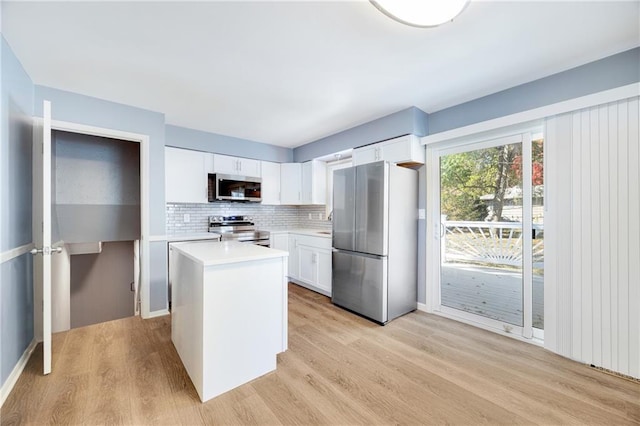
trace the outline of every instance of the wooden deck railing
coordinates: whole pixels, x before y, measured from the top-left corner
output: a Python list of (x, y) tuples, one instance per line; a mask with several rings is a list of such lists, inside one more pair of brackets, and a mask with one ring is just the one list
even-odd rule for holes
[[(443, 218), (441, 222), (443, 229), (441, 241), (441, 256), (443, 263), (452, 262), (464, 262), (515, 266), (522, 267), (523, 244), (522, 231), (522, 223), (516, 222), (447, 221)], [(543, 268), (544, 254), (543, 224), (534, 224), (532, 233), (534, 237), (532, 246), (533, 268)]]

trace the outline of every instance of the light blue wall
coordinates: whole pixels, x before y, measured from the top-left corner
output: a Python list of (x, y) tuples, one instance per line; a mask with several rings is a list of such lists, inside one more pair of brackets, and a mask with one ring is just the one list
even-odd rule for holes
[(31, 167), (32, 163), (32, 140), (33, 84), (28, 76), (4, 39), (2, 37), (2, 109), (1, 136), (2, 140), (1, 153), (2, 186), (0, 190), (0, 201), (1, 227), (0, 252), (32, 242), (32, 195), (31, 191), (32, 181)]
[(475, 123), (516, 113), (602, 91), (634, 83), (640, 81), (640, 48), (636, 48), (597, 61), (499, 92), (449, 108), (429, 114), (429, 135)]
[[(150, 236), (159, 236), (165, 234), (165, 219), (164, 158), (165, 128), (164, 115), (160, 113), (43, 86), (35, 85), (35, 116), (42, 116), (42, 100), (48, 100), (52, 102), (52, 119), (148, 135), (150, 139), (149, 147), (150, 207)], [(156, 274), (151, 277), (150, 284), (150, 311), (158, 311), (166, 308), (167, 290), (167, 281), (166, 277), (167, 259), (166, 255), (161, 255), (154, 250), (150, 250), (150, 260), (153, 270), (165, 271), (163, 275)]]
[(295, 148), (293, 154), (295, 162), (304, 162), (318, 157), (352, 148), (366, 145), (407, 134), (426, 135), (427, 127), (427, 115), (416, 107), (411, 107), (403, 110), (318, 140)]
[[(295, 161), (303, 161), (401, 135), (411, 133), (421, 136), (436, 133), (487, 120), (626, 85), (640, 81), (640, 48), (635, 48), (582, 66), (443, 110), (428, 114), (414, 107), (401, 111), (293, 149)], [(425, 220), (419, 220), (419, 280), (418, 302), (425, 303), (426, 298), (424, 291), (424, 250)], [(427, 208), (425, 198), (426, 190), (425, 167), (420, 168), (419, 208)]]
[(163, 114), (126, 105), (43, 86), (35, 85), (35, 102), (34, 107), (36, 116), (42, 116), (42, 100), (48, 100), (52, 102), (52, 119), (58, 120), (148, 135), (150, 139), (149, 149), (150, 205), (150, 235), (164, 235), (165, 229), (164, 159), (165, 127)]
[(33, 299), (33, 266), (32, 255), (28, 253), (0, 264), (0, 350), (0, 380), (3, 385), (6, 380), (29, 345), (34, 338)]
[(207, 152), (211, 152), (228, 155), (282, 163), (293, 161), (293, 150), (289, 148), (284, 148), (253, 141), (222, 135), (195, 130), (177, 126), (167, 125), (166, 128), (165, 145), (170, 146)]
[[(32, 121), (34, 88), (32, 82), (4, 38), (1, 37), (1, 59), (0, 130), (0, 251), (4, 252), (32, 242)], [(0, 264), (0, 381), (3, 385), (34, 336), (33, 317), (33, 289), (32, 256), (28, 253)]]

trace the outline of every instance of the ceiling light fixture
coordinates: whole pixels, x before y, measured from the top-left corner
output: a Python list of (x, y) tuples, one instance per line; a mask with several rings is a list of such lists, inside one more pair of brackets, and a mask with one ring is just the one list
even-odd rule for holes
[(397, 21), (410, 26), (419, 27), (433, 27), (451, 21), (460, 14), (470, 1), (468, 0), (370, 0), (371, 3), (384, 14)]

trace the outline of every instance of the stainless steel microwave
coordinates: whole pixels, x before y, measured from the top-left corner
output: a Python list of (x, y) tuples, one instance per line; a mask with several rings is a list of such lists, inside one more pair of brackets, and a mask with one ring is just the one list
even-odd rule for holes
[(208, 174), (208, 202), (221, 201), (257, 202), (261, 202), (261, 189), (262, 179), (260, 178), (221, 174)]

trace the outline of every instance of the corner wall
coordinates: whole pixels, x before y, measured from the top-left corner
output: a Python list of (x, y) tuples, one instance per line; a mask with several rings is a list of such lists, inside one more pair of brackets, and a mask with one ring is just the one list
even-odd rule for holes
[(32, 255), (28, 252), (32, 247), (32, 122), (34, 85), (6, 41), (1, 37), (1, 64), (0, 127), (1, 131), (0, 148), (0, 361), (0, 382), (4, 393), (9, 380), (13, 379), (12, 375), (34, 338), (33, 301), (33, 266)]

